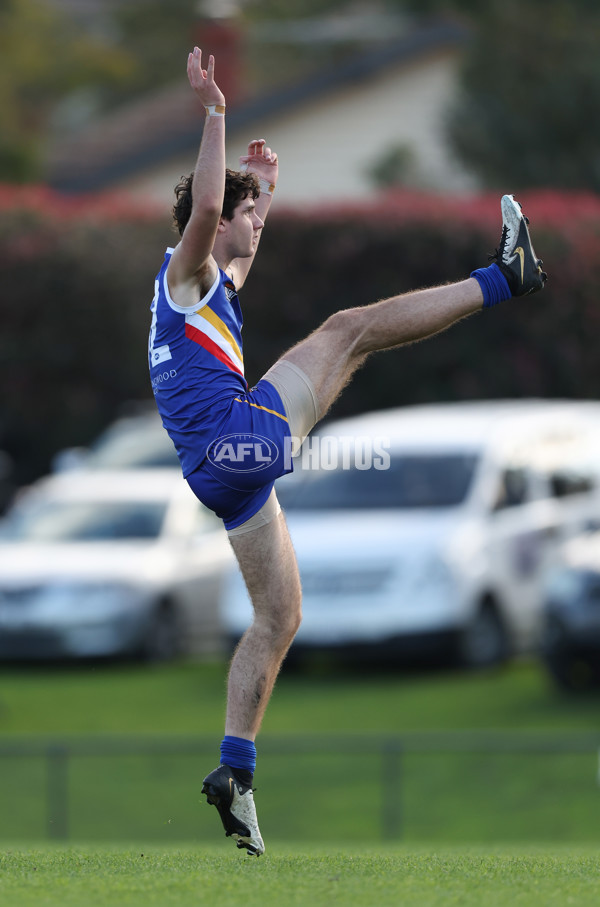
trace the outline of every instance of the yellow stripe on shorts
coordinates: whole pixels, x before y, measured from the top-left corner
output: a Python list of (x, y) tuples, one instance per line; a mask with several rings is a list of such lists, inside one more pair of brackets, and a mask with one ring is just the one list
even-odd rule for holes
[(234, 398), (235, 402), (239, 402), (246, 403), (252, 407), (265, 411), (287, 422), (288, 422), (287, 416), (281, 414), (275, 411), (264, 406), (252, 403), (247, 400), (243, 400), (239, 398)]

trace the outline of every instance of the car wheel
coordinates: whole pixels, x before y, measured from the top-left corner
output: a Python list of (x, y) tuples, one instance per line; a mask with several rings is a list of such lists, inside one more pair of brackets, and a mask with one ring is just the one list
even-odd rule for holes
[(582, 692), (598, 685), (600, 681), (600, 675), (596, 661), (586, 654), (578, 651), (569, 644), (568, 635), (561, 620), (551, 615), (547, 620), (544, 629), (542, 648), (542, 657), (549, 673), (556, 684), (560, 689), (570, 692)]
[(142, 655), (145, 660), (152, 662), (160, 662), (172, 660), (181, 652), (181, 640), (179, 623), (175, 609), (172, 605), (163, 602), (153, 613), (147, 630), (142, 649)]
[(505, 626), (493, 602), (489, 600), (483, 602), (468, 624), (460, 633), (458, 647), (458, 652), (461, 663), (466, 666), (475, 668), (501, 664), (507, 660), (509, 653), (509, 642)]

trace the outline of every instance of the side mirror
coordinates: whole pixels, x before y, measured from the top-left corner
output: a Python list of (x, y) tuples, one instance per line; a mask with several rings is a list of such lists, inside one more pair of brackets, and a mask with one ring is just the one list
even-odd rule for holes
[(84, 466), (89, 453), (88, 449), (83, 447), (74, 447), (72, 448), (67, 448), (58, 452), (53, 458), (51, 462), (51, 470), (55, 473), (60, 473), (80, 469)]

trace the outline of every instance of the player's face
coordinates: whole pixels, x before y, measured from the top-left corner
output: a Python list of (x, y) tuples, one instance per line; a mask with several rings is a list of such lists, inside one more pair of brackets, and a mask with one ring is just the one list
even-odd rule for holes
[(235, 209), (233, 217), (227, 224), (228, 237), (230, 242), (232, 257), (250, 257), (254, 252), (264, 223), (256, 212), (254, 200), (250, 197), (239, 202)]

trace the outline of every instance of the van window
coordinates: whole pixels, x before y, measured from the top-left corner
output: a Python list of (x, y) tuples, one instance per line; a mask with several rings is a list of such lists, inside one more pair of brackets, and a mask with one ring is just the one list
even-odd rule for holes
[(506, 468), (502, 473), (500, 477), (498, 492), (494, 507), (495, 510), (499, 510), (520, 505), (524, 503), (527, 499), (528, 487), (527, 474), (525, 468)]
[(166, 502), (91, 500), (72, 501), (49, 498), (14, 509), (2, 525), (0, 531), (1, 541), (60, 542), (83, 542), (134, 539), (152, 539), (158, 537), (164, 520), (167, 506)]
[(562, 498), (574, 495), (588, 493), (594, 489), (596, 484), (593, 464), (596, 457), (588, 435), (563, 432), (543, 440), (531, 448), (529, 452), (531, 466), (543, 480), (547, 497)]
[(299, 470), (291, 481), (286, 476), (277, 484), (277, 493), (283, 507), (307, 510), (341, 509), (442, 508), (460, 505), (464, 501), (471, 485), (478, 459), (477, 455), (452, 453), (437, 455), (392, 455), (389, 469), (381, 470), (373, 469)]
[(558, 470), (549, 475), (549, 482), (552, 496), (559, 498), (590, 492), (594, 489), (595, 483), (592, 477), (583, 473), (578, 473), (574, 471), (558, 471)]

